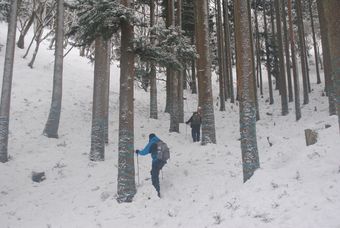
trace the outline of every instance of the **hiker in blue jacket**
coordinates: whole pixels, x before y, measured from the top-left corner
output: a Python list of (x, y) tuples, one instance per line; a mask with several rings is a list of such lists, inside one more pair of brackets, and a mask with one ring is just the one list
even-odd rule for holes
[(152, 184), (155, 188), (157, 192), (157, 194), (160, 198), (160, 192), (159, 177), (159, 173), (160, 171), (166, 163), (167, 162), (157, 159), (157, 142), (161, 141), (160, 140), (155, 134), (151, 133), (149, 136), (149, 141), (148, 143), (143, 150), (136, 150), (137, 157), (139, 155), (146, 155), (150, 153), (152, 158), (152, 165), (151, 174)]

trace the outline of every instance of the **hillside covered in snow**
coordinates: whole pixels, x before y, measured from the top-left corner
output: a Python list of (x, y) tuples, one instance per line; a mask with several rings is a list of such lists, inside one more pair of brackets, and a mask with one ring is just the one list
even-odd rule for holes
[[(322, 96), (324, 84), (316, 85), (314, 67), (311, 73), (312, 91), (309, 104), (302, 107), (302, 119), (296, 123), (293, 103), (289, 104), (289, 116), (281, 116), (280, 101), (276, 90), (274, 106), (267, 103), (268, 93), (265, 87), (264, 96), (259, 98), (261, 120), (257, 121), (257, 139), (261, 167), (248, 182), (243, 183), (239, 127), (239, 108), (237, 104), (226, 103), (226, 111), (220, 112), (218, 108), (218, 81), (215, 75), (213, 79), (217, 143), (204, 146), (192, 142), (189, 125), (180, 124), (180, 133), (169, 133), (169, 115), (164, 113), (165, 97), (165, 88), (161, 81), (158, 85), (159, 120), (149, 119), (149, 94), (135, 85), (135, 149), (143, 148), (147, 142), (149, 133), (154, 133), (167, 143), (171, 150), (171, 159), (163, 169), (160, 182), (162, 198), (158, 198), (150, 181), (151, 158), (147, 156), (135, 158), (137, 193), (132, 203), (118, 204), (116, 200), (117, 185), (119, 78), (118, 62), (111, 65), (110, 113), (109, 140), (105, 153), (105, 162), (93, 162), (89, 161), (93, 78), (93, 66), (88, 59), (80, 57), (78, 49), (74, 49), (64, 58), (64, 76), (62, 112), (58, 139), (49, 139), (42, 135), (50, 107), (53, 73), (53, 51), (48, 49), (48, 43), (43, 43), (33, 70), (27, 66), (29, 60), (22, 58), (25, 50), (16, 48), (13, 79), (9, 145), (10, 162), (0, 164), (0, 228), (61, 228), (158, 227), (163, 228), (174, 227), (193, 228), (220, 227), (243, 228), (340, 228), (340, 142), (337, 116), (328, 116), (328, 97)], [(185, 121), (197, 108), (197, 96), (188, 90), (185, 94)], [(307, 128), (316, 130), (318, 134), (318, 143), (307, 147), (304, 132)], [(31, 181), (32, 171), (46, 173), (46, 180), (39, 183)], [(0, 44), (6, 44), (7, 23), (0, 23)], [(0, 70), (2, 73), (5, 52), (3, 47), (0, 56)]]

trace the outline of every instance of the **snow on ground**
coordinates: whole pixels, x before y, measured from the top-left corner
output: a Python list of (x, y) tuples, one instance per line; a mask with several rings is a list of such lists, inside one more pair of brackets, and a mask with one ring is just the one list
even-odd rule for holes
[[(268, 95), (265, 84), (265, 95), (259, 99), (261, 119), (256, 126), (261, 167), (247, 183), (242, 183), (242, 169), (239, 133), (238, 105), (227, 103), (227, 111), (221, 113), (216, 105), (215, 113), (217, 144), (204, 146), (191, 141), (190, 128), (181, 123), (180, 133), (169, 133), (169, 116), (163, 112), (165, 97), (164, 85), (159, 85), (159, 120), (148, 119), (149, 94), (135, 86), (135, 148), (141, 148), (146, 144), (149, 133), (154, 132), (171, 147), (171, 159), (161, 173), (161, 200), (157, 197), (150, 181), (150, 156), (139, 157), (136, 169), (137, 193), (132, 204), (118, 204), (115, 198), (117, 183), (117, 163), (119, 76), (117, 64), (111, 65), (110, 118), (110, 142), (106, 148), (105, 161), (96, 163), (89, 161), (93, 73), (93, 65), (86, 59), (79, 57), (76, 48), (65, 58), (62, 114), (58, 139), (48, 139), (42, 135), (50, 105), (53, 69), (53, 51), (48, 50), (48, 44), (44, 42), (39, 52), (33, 70), (27, 66), (31, 55), (23, 59), (24, 50), (16, 49), (12, 96), (9, 145), (10, 162), (0, 165), (0, 215), (1, 227), (20, 228), (43, 228), (144, 227), (182, 227), (186, 228), (225, 227), (259, 227), (340, 228), (340, 157), (339, 150), (340, 144), (337, 117), (328, 117), (327, 98), (322, 96), (323, 85), (316, 85), (313, 72), (311, 80), (313, 91), (310, 95), (310, 104), (302, 107), (302, 120), (295, 122), (294, 104), (290, 102), (290, 114), (284, 117), (280, 115), (280, 100), (275, 90), (275, 104), (271, 106), (266, 103)], [(185, 112), (186, 121), (197, 106), (197, 97), (186, 91)], [(319, 135), (318, 142), (313, 146), (306, 147), (304, 132), (306, 128), (316, 129)], [(45, 171), (47, 179), (39, 184), (31, 181), (31, 171)], [(0, 43), (5, 44), (7, 25), (0, 23)], [(213, 78), (214, 96), (218, 94), (218, 82)], [(0, 63), (4, 62), (4, 47), (0, 53)], [(3, 64), (0, 64), (0, 71), (3, 72)]]

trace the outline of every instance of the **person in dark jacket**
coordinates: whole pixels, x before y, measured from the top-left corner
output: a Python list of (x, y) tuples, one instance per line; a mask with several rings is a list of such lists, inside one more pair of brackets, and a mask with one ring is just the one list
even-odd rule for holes
[(158, 197), (160, 197), (160, 192), (159, 175), (160, 171), (166, 163), (167, 162), (157, 159), (157, 144), (160, 140), (155, 134), (151, 133), (149, 136), (149, 141), (148, 143), (143, 150), (136, 150), (137, 157), (139, 155), (146, 155), (150, 153), (151, 154), (152, 162), (152, 168), (150, 173), (151, 173), (152, 184), (155, 188), (157, 192)]
[(199, 142), (200, 140), (200, 130), (202, 121), (201, 119), (200, 110), (200, 106), (196, 112), (193, 112), (193, 114), (190, 118), (186, 123), (187, 124), (191, 123), (190, 124), (192, 131), (191, 130), (193, 141), (195, 142)]

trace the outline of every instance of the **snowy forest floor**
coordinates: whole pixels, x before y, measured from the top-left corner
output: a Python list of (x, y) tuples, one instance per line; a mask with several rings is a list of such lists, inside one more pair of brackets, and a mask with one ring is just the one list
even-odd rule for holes
[[(1, 227), (20, 228), (43, 228), (146, 227), (173, 227), (196, 228), (213, 227), (250, 228), (254, 227), (293, 228), (340, 228), (340, 146), (338, 120), (336, 116), (329, 117), (327, 97), (321, 96), (324, 84), (316, 85), (315, 73), (311, 72), (312, 93), (310, 93), (310, 104), (302, 106), (302, 119), (296, 123), (293, 103), (289, 104), (290, 115), (282, 117), (279, 94), (275, 90), (275, 105), (269, 105), (266, 101), (268, 96), (266, 80), (263, 97), (259, 96), (260, 112), (261, 119), (257, 124), (258, 147), (261, 167), (247, 183), (243, 184), (241, 154), (239, 138), (239, 110), (237, 104), (226, 103), (227, 110), (220, 113), (217, 101), (218, 89), (217, 76), (213, 77), (215, 116), (217, 144), (204, 146), (192, 142), (190, 135), (191, 129), (184, 124), (180, 124), (180, 133), (169, 133), (169, 115), (164, 113), (165, 95), (164, 84), (158, 84), (159, 120), (149, 119), (149, 94), (135, 86), (135, 149), (142, 148), (147, 142), (148, 134), (154, 132), (171, 147), (171, 158), (161, 174), (161, 185), (162, 199), (158, 198), (151, 184), (150, 176), (151, 160), (149, 156), (139, 157), (139, 182), (133, 203), (117, 204), (115, 197), (117, 186), (119, 69), (116, 63), (111, 65), (110, 118), (110, 136), (104, 162), (89, 162), (93, 75), (93, 66), (87, 59), (79, 57), (78, 51), (74, 48), (64, 60), (64, 80), (62, 112), (58, 139), (49, 139), (41, 135), (49, 113), (52, 85), (54, 52), (48, 49), (48, 43), (42, 43), (33, 70), (27, 66), (31, 53), (26, 60), (21, 58), (26, 50), (16, 49), (13, 80), (9, 144), (10, 162), (0, 165), (0, 215)], [(185, 121), (197, 107), (197, 96), (185, 90)], [(317, 144), (306, 147), (304, 133), (306, 128), (315, 129), (319, 135)], [(40, 183), (31, 182), (31, 171), (44, 171), (47, 179)], [(0, 23), (0, 44), (6, 43), (7, 24)], [(0, 53), (0, 72), (3, 72), (5, 48)]]

